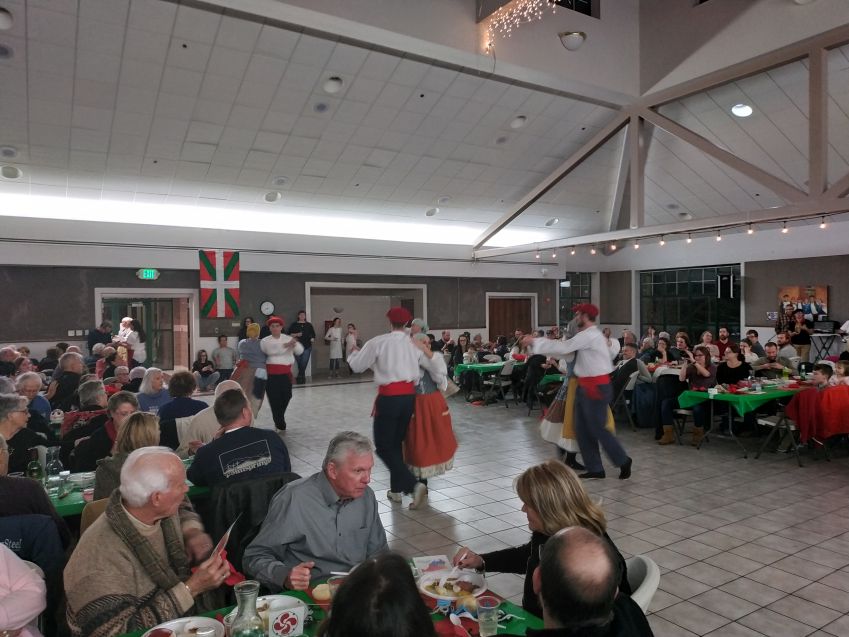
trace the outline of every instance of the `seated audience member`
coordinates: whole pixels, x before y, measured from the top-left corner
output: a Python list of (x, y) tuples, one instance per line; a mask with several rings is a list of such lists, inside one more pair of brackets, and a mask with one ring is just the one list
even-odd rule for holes
[[(78, 394), (80, 405), (79, 410), (66, 413), (61, 426), (60, 435), (64, 441), (69, 438), (75, 439), (90, 435), (96, 427), (101, 426), (108, 418), (106, 411), (108, 397), (101, 381), (97, 380), (92, 380), (81, 383), (78, 389)], [(90, 425), (94, 425), (94, 427), (84, 431), (83, 430)]]
[(464, 335), (458, 335), (456, 346), (453, 348), (449, 367), (452, 368), (465, 362), (465, 355), (469, 346), (468, 338)]
[(849, 385), (849, 361), (845, 360), (838, 360), (835, 364), (834, 372), (829, 380), (829, 384), (833, 386), (836, 385)]
[(136, 367), (130, 374), (139, 369), (143, 370), (143, 378), (141, 382), (137, 396), (140, 411), (149, 411), (156, 413), (166, 404), (172, 400), (169, 390), (165, 385), (165, 376), (161, 369), (153, 367), (147, 369)]
[(169, 382), (168, 391), (172, 399), (165, 403), (159, 410), (158, 414), (161, 421), (193, 416), (209, 406), (206, 402), (191, 398), (196, 388), (195, 375), (186, 371), (181, 371), (173, 374)]
[(620, 361), (615, 365), (610, 377), (613, 390), (613, 401), (617, 398), (623, 389), (628, 383), (633, 372), (638, 372), (637, 382), (652, 382), (652, 376), (644, 362), (637, 357), (637, 351), (635, 345), (629, 343), (621, 347), (621, 352), (622, 356)]
[(34, 571), (8, 547), (0, 542), (0, 635), (12, 637), (42, 637), (37, 625), (38, 616), (47, 608), (47, 591), (44, 579)]
[(675, 363), (680, 360), (671, 347), (668, 337), (658, 337), (655, 353), (655, 358), (654, 362), (661, 365), (667, 365)]
[(621, 345), (618, 340), (611, 336), (612, 333), (609, 327), (604, 327), (602, 332), (609, 351), (611, 360), (616, 360), (620, 356)]
[[(187, 457), (195, 454), (199, 447), (212, 441), (221, 430), (221, 426), (215, 414), (214, 405), (209, 405), (193, 417), (183, 427), (178, 429), (179, 445), (176, 451), (181, 457)], [(218, 384), (213, 395), (217, 398), (226, 391), (235, 389), (244, 392), (240, 384), (233, 380), (225, 380)]]
[[(192, 558), (184, 544), (186, 532), (178, 517), (178, 511), (188, 489), (183, 464), (171, 450), (160, 447), (146, 447), (132, 452), (121, 469), (120, 488), (113, 491), (105, 511), (83, 534), (64, 571), (64, 582), (67, 599), (67, 619), (73, 637), (110, 637), (148, 628), (158, 623), (215, 609), (221, 605), (221, 598), (215, 592), (230, 574), (228, 565), (217, 553), (199, 564), (193, 574), (190, 569)], [(208, 536), (204, 540), (207, 554), (213, 548)]]
[(701, 334), (699, 346), (707, 348), (710, 354), (710, 361), (720, 361), (720, 354), (718, 346), (713, 341), (713, 335), (711, 331), (707, 330)]
[[(578, 526), (585, 528), (608, 544), (620, 567), (621, 578), (617, 583), (623, 593), (630, 594), (631, 590), (628, 582), (625, 563), (606, 531), (607, 526), (604, 513), (589, 497), (576, 473), (562, 463), (553, 460), (528, 468), (515, 480), (515, 490), (523, 504), (522, 511), (526, 513), (532, 534), (530, 542), (519, 547), (504, 549), (479, 555), (464, 547), (458, 551), (453, 560), (454, 564), (466, 568), (472, 568), (509, 573), (525, 574), (524, 590), (522, 605), (524, 609), (538, 616), (542, 615), (540, 604), (532, 586), (533, 575), (540, 563), (541, 549), (557, 531), (565, 527)], [(635, 350), (636, 345), (628, 343)]]
[(36, 412), (49, 422), (51, 410), (50, 402), (43, 396), (38, 394), (42, 387), (42, 378), (37, 372), (27, 372), (15, 378), (15, 387), (18, 394), (27, 398), (29, 402), (28, 407), (31, 410)]
[(101, 376), (104, 380), (112, 378), (116, 378), (116, 372), (119, 367), (126, 367), (123, 363), (123, 359), (119, 358), (117, 351), (113, 351), (110, 353), (104, 355), (104, 367)]
[(219, 378), (220, 374), (216, 371), (213, 362), (209, 360), (206, 350), (201, 349), (197, 352), (197, 356), (192, 366), (192, 372), (196, 380), (196, 384), (200, 391), (207, 391), (213, 389)]
[(653, 637), (652, 629), (639, 606), (627, 595), (622, 594), (619, 584), (622, 578), (620, 572), (621, 562), (609, 543), (585, 528), (572, 527), (559, 530), (546, 544), (538, 565), (530, 579), (542, 610), (544, 629), (527, 629), (526, 637)]
[(347, 431), (336, 435), (330, 443), (320, 472), (287, 484), (275, 495), (258, 535), (245, 550), (243, 564), (247, 573), (274, 590), (287, 589), (306, 590), (313, 579), (327, 577), (331, 571), (346, 571), (385, 550), (387, 542), (374, 493), (368, 486), (374, 461), (372, 441), (358, 433)]
[(794, 311), (794, 320), (788, 328), (790, 335), (790, 342), (803, 362), (808, 361), (811, 347), (811, 335), (813, 332), (813, 322), (805, 317), (805, 313), (801, 308)]
[(45, 353), (45, 357), (40, 360), (38, 364), (38, 371), (44, 372), (45, 371), (53, 371), (57, 366), (59, 357), (61, 354), (57, 347), (47, 348)]
[(730, 340), (730, 335), (729, 331), (727, 327), (720, 327), (718, 331), (718, 338), (716, 345), (719, 351), (719, 358), (720, 360), (724, 359), (725, 355), (725, 351), (728, 346), (733, 343)]
[(38, 481), (22, 477), (8, 477), (9, 463), (10, 458), (8, 446), (4, 437), (0, 435), (0, 518), (12, 516), (33, 515), (40, 515), (47, 516), (52, 519), (64, 547), (70, 545), (71, 535), (64, 519), (58, 515), (44, 488)]
[(104, 343), (96, 343), (88, 356), (85, 357), (85, 363), (87, 368), (90, 373), (96, 373), (97, 363), (102, 357), (102, 353), (106, 346)]
[(97, 328), (89, 331), (87, 337), (87, 344), (89, 352), (96, 355), (96, 345), (109, 345), (112, 341), (112, 321), (104, 320)]
[(129, 384), (130, 380), (130, 368), (125, 365), (120, 365), (114, 369), (115, 384), (122, 389), (125, 386)]
[(503, 335), (496, 337), (496, 341), (492, 350), (492, 353), (502, 358), (503, 359), (509, 353), (510, 349), (508, 345), (507, 337)]
[(4, 347), (0, 349), (0, 376), (10, 377), (15, 374), (15, 361), (19, 356), (19, 352), (13, 347)]
[(678, 332), (675, 339), (676, 346), (670, 350), (672, 356), (675, 361), (685, 361), (687, 358), (687, 354), (690, 350), (690, 343), (689, 338), (686, 334)]
[(631, 343), (637, 346), (637, 338), (634, 332), (628, 329), (622, 329), (622, 336), (618, 339), (620, 343), (620, 346), (626, 343)]
[(765, 356), (764, 348), (759, 341), (759, 333), (755, 329), (751, 329), (746, 332), (746, 340), (750, 346), (753, 353), (760, 357)]
[(734, 343), (728, 343), (725, 349), (724, 360), (717, 366), (716, 377), (717, 384), (724, 384), (729, 385), (738, 383), (742, 380), (746, 380), (753, 372), (751, 365), (742, 360), (739, 346)]
[[(110, 346), (105, 346), (101, 351), (101, 357), (96, 361), (95, 368), (95, 372), (98, 378), (104, 378), (104, 373), (110, 365), (110, 360), (114, 362), (117, 355), (115, 348)], [(114, 371), (111, 375), (114, 375)]]
[(108, 418), (104, 424), (93, 431), (88, 438), (81, 439), (72, 452), (70, 459), (71, 470), (75, 472), (95, 471), (97, 467), (97, 461), (109, 456), (117, 438), (118, 431), (130, 415), (138, 411), (138, 401), (132, 393), (122, 391), (113, 395), (108, 399), (107, 410)]
[(140, 392), (143, 380), (146, 372), (146, 368), (140, 366), (138, 367), (134, 367), (129, 373), (129, 381), (126, 385), (122, 387), (122, 390), (137, 394)]
[(15, 393), (1, 393), (0, 398), (0, 433), (6, 441), (9, 449), (9, 473), (24, 472), (31, 458), (30, 448), (46, 444), (46, 439), (26, 426), (31, 415), (27, 407), (28, 402), (26, 398)]
[(386, 552), (359, 565), (342, 583), (333, 597), (333, 612), (318, 628), (316, 637), (435, 637), (436, 633), (429, 609), (423, 602), (410, 568), (405, 558), (395, 553)]
[(818, 390), (826, 389), (829, 385), (829, 381), (833, 374), (833, 369), (829, 364), (819, 363), (814, 365), (811, 375), (811, 381), (814, 387)]
[(13, 362), (14, 367), (13, 376), (17, 377), (25, 373), (32, 372), (36, 369), (30, 358), (20, 355)]
[(781, 378), (785, 369), (792, 370), (793, 366), (792, 362), (788, 359), (779, 355), (779, 346), (775, 343), (767, 342), (764, 348), (766, 355), (762, 358), (757, 359), (752, 366), (756, 376), (771, 379)]
[(751, 347), (746, 339), (739, 342), (740, 353), (743, 358), (744, 362), (745, 362), (751, 365), (757, 361), (760, 356), (752, 351)]
[[(794, 357), (798, 356), (798, 353), (796, 349), (791, 343), (791, 337), (789, 332), (780, 332), (776, 334), (776, 343), (778, 346), (778, 356), (793, 361)], [(798, 367), (793, 363), (791, 367), (794, 371)]]
[(94, 499), (99, 499), (107, 497), (120, 485), (120, 476), (121, 470), (130, 453), (140, 448), (158, 446), (160, 434), (158, 420), (155, 415), (143, 412), (137, 412), (130, 415), (118, 431), (114, 447), (111, 455), (98, 461), (95, 474)]
[(638, 359), (645, 363), (653, 363), (655, 359), (655, 343), (653, 339), (647, 337), (642, 340), (638, 353)]
[(76, 404), (76, 394), (82, 374), (86, 372), (86, 368), (82, 356), (74, 352), (67, 352), (60, 357), (58, 369), (62, 372), (57, 381), (55, 373), (44, 398), (50, 402), (52, 409), (60, 409), (64, 411), (70, 411)]
[(218, 335), (218, 347), (212, 351), (212, 360), (219, 375), (218, 382), (229, 379), (235, 367), (235, 363), (239, 355), (234, 348), (229, 347), (227, 335)]
[[(688, 383), (691, 390), (705, 390), (716, 385), (716, 365), (711, 362), (709, 349), (700, 345), (692, 352), (685, 352), (684, 362), (679, 373), (679, 381)], [(674, 411), (678, 406), (677, 396), (671, 396), (661, 401), (661, 423), (663, 434), (657, 444), (665, 445), (675, 443), (675, 438), (673, 428)], [(709, 425), (710, 411), (711, 406), (708, 401), (693, 406), (693, 412), (694, 424), (692, 445), (698, 445), (704, 436), (705, 428)]]
[(280, 474), (292, 471), (288, 451), (280, 436), (274, 431), (252, 427), (253, 416), (248, 402), (241, 389), (229, 389), (216, 398), (213, 408), (220, 427), (220, 434), (213, 440), (197, 449), (194, 461), (188, 470), (188, 476), (192, 483), (201, 486), (211, 486), (227, 480), (240, 480)]
[(448, 352), (449, 354), (453, 354), (455, 343), (452, 338), (449, 330), (443, 330), (440, 339), (436, 341), (432, 351)]

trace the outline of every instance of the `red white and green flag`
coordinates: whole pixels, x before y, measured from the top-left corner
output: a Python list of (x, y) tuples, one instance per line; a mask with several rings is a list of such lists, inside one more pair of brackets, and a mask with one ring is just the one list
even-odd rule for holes
[(219, 250), (199, 250), (200, 272), (200, 313), (202, 318), (230, 318), (238, 316), (240, 292), (239, 287), (239, 252)]

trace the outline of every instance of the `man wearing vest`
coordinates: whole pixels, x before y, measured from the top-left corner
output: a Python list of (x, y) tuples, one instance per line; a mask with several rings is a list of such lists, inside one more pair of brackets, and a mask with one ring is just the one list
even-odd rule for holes
[(402, 447), (414, 409), (416, 385), (419, 380), (421, 367), (430, 371), (433, 354), (422, 342), (411, 339), (405, 330), (405, 325), (414, 318), (404, 307), (392, 307), (386, 315), (391, 325), (391, 332), (374, 337), (364, 344), (362, 349), (354, 349), (348, 356), (348, 363), (354, 373), (360, 373), (370, 368), (374, 371), (374, 381), (379, 386), (373, 412), (373, 435), (377, 454), (390, 470), (390, 489), (386, 495), (392, 502), (401, 502), (402, 494), (411, 494), (413, 498), (410, 509), (422, 508), (427, 499), (427, 486), (417, 480), (404, 462)]

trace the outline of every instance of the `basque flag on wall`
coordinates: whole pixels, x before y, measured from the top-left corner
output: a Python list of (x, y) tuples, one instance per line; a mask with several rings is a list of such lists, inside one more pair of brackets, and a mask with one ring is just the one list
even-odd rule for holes
[(231, 318), (239, 315), (239, 252), (219, 250), (199, 250), (200, 272), (200, 314), (202, 318)]

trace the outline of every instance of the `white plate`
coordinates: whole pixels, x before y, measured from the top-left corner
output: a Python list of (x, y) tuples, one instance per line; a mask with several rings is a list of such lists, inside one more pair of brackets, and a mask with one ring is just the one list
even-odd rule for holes
[(215, 637), (225, 637), (225, 632), (224, 625), (213, 618), (201, 617), (189, 617), (178, 619), (163, 623), (152, 628), (144, 633), (142, 637), (149, 637), (156, 629), (168, 629), (175, 632), (175, 637), (189, 637), (190, 633), (186, 632), (192, 628), (213, 628), (215, 631)]
[[(424, 574), (419, 580), (419, 588), (421, 592), (434, 599), (455, 600), (461, 596), (457, 594), (449, 595), (440, 595), (426, 588), (427, 585), (438, 581), (444, 576), (449, 574), (451, 570), (443, 570), (439, 571), (432, 571)], [(476, 588), (472, 594), (477, 597), (486, 591), (486, 581), (484, 575), (472, 570), (461, 570), (454, 576), (459, 579), (473, 583)]]

